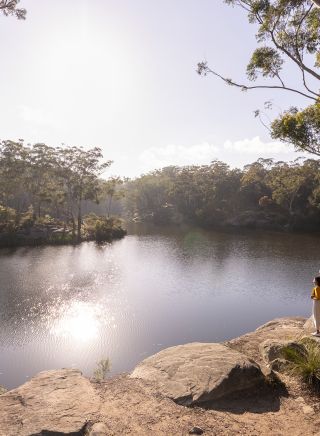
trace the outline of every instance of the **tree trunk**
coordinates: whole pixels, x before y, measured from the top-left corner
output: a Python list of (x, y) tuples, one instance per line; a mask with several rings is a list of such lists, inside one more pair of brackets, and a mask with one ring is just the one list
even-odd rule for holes
[(81, 204), (81, 198), (78, 205), (78, 209), (77, 226), (77, 237), (79, 243), (81, 240), (81, 229), (82, 221)]
[(75, 240), (76, 226), (74, 217), (72, 215), (71, 221), (72, 219), (72, 238), (74, 242)]
[(111, 194), (109, 197), (109, 200), (107, 210), (107, 216), (109, 219), (110, 214), (112, 201), (113, 197)]

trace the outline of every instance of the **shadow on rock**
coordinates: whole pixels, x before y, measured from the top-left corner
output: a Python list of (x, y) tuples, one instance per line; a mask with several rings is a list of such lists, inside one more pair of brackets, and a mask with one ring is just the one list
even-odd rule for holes
[(222, 399), (204, 403), (196, 407), (200, 407), (207, 410), (212, 410), (230, 412), (236, 414), (243, 414), (247, 412), (256, 413), (277, 412), (280, 408), (280, 401), (282, 397), (288, 397), (289, 395), (285, 385), (279, 383), (275, 386), (262, 386), (254, 390), (256, 391), (249, 390), (245, 392), (240, 392), (227, 396)]

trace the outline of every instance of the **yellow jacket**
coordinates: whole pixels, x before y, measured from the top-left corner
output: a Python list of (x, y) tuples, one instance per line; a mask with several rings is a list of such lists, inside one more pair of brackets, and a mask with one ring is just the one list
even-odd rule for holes
[(317, 287), (314, 287), (312, 291), (311, 298), (316, 300), (320, 300), (320, 286), (315, 286)]

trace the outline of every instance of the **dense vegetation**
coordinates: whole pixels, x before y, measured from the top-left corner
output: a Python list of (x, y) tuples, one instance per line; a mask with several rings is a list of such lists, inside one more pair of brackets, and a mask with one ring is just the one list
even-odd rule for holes
[(94, 208), (88, 209), (88, 202), (95, 203), (106, 203), (110, 207), (112, 199), (115, 195), (115, 186), (121, 182), (116, 179), (106, 180), (101, 179), (101, 175), (106, 168), (110, 166), (111, 161), (101, 162), (103, 156), (99, 147), (86, 150), (80, 147), (50, 147), (44, 144), (24, 145), (22, 140), (17, 142), (11, 141), (1, 141), (0, 146), (0, 245), (13, 245), (27, 243), (62, 243), (79, 241), (85, 239), (108, 240), (125, 235), (119, 220), (108, 216), (98, 216), (93, 213), (83, 218), (83, 207), (86, 203), (86, 210), (90, 212)]
[(180, 223), (188, 223), (213, 228), (229, 226), (240, 227), (298, 230), (318, 230), (320, 222), (320, 161), (311, 159), (300, 162), (296, 161), (290, 163), (276, 162), (270, 159), (259, 159), (258, 161), (246, 166), (243, 170), (231, 168), (223, 162), (215, 161), (209, 165), (181, 167), (168, 167), (142, 176), (126, 184), (125, 189), (126, 194), (125, 205), (127, 215), (135, 221), (149, 221), (157, 224)]

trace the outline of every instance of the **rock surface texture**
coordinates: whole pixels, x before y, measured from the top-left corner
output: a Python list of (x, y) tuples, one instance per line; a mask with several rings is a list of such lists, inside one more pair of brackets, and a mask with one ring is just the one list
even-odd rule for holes
[(154, 383), (158, 392), (180, 404), (187, 405), (192, 405), (219, 399), (236, 392), (243, 391), (256, 387), (266, 380), (257, 364), (244, 355), (221, 344), (213, 343), (193, 343), (172, 347), (161, 351), (155, 355), (146, 359), (138, 365), (130, 377), (139, 378)]
[[(149, 436), (187, 435), (202, 431), (204, 435), (217, 436), (250, 435), (255, 436), (283, 436), (320, 435), (320, 406), (318, 397), (309, 396), (294, 380), (279, 373), (285, 388), (275, 386), (258, 388), (259, 381), (263, 380), (259, 367), (251, 359), (262, 365), (264, 361), (260, 345), (265, 341), (294, 341), (308, 334), (304, 328), (305, 318), (286, 318), (272, 321), (253, 332), (223, 344), (190, 344), (165, 350), (146, 360), (136, 368), (133, 375), (146, 374), (145, 379), (123, 375), (111, 378), (101, 383), (91, 382), (75, 370), (48, 371), (41, 373), (19, 388), (0, 395), (0, 436), (124, 436), (128, 435)], [(174, 402), (168, 396), (173, 386), (178, 398), (189, 403), (203, 401), (209, 393), (219, 398), (205, 407), (184, 407)], [(155, 375), (159, 378), (162, 388), (155, 383)], [(159, 361), (165, 370), (160, 372)]]
[(3, 436), (67, 434), (82, 434), (87, 423), (95, 418), (98, 411), (100, 399), (90, 381), (81, 375), (81, 371), (68, 369), (42, 372), (23, 385), (0, 396), (0, 435)]

